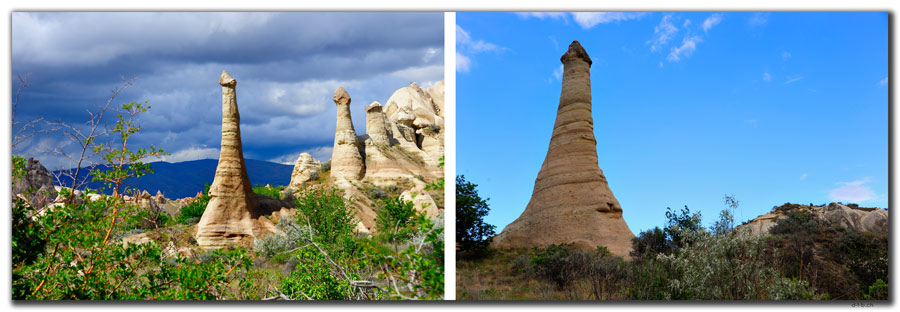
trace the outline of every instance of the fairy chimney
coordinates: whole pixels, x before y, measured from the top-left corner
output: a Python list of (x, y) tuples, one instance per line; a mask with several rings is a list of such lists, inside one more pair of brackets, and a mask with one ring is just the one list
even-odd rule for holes
[(561, 95), (555, 123), (547, 154), (535, 182), (532, 196), (523, 213), (493, 240), (494, 247), (532, 247), (563, 243), (573, 243), (576, 247), (591, 249), (605, 245), (613, 254), (625, 256), (631, 249), (631, 240), (634, 236), (622, 217), (622, 209), (609, 187), (603, 172), (599, 167), (593, 128), (590, 75), (591, 59), (578, 41), (573, 41), (568, 50), (560, 59), (564, 66)]
[(386, 128), (385, 117), (380, 103), (374, 100), (371, 104), (365, 107), (367, 115), (366, 116), (366, 132), (376, 145), (390, 146), (390, 143)]
[(331, 161), (331, 177), (336, 179), (357, 180), (362, 179), (365, 171), (362, 157), (359, 150), (360, 146), (351, 118), (350, 109), (351, 98), (344, 88), (338, 87), (334, 94), (333, 100), (337, 107), (337, 120), (335, 138)]
[(219, 83), (222, 87), (222, 134), (220, 155), (213, 182), (209, 190), (210, 200), (198, 224), (196, 239), (200, 246), (207, 249), (218, 248), (234, 243), (246, 236), (254, 236), (254, 230), (253, 213), (256, 209), (257, 203), (246, 169), (243, 156), (240, 132), (240, 116), (238, 110), (235, 91), (236, 81), (224, 70), (219, 79)]

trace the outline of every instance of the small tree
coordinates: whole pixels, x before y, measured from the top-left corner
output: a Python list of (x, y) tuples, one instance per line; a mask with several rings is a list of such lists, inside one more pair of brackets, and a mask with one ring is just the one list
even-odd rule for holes
[(714, 224), (712, 229), (714, 235), (721, 235), (725, 234), (730, 233), (734, 226), (734, 211), (739, 207), (739, 202), (734, 195), (725, 195), (724, 200), (726, 207), (720, 212), (719, 219)]
[(477, 185), (467, 181), (464, 176), (457, 176), (456, 181), (456, 242), (459, 254), (463, 254), (468, 253), (477, 254), (485, 250), (490, 243), (496, 226), (485, 223), (483, 219), (489, 212), (490, 209), (485, 199), (481, 199), (476, 190)]
[(121, 113), (116, 115), (118, 119), (112, 131), (119, 134), (121, 149), (118, 143), (109, 145), (102, 143), (94, 145), (93, 149), (95, 153), (100, 154), (109, 166), (106, 170), (96, 169), (91, 170), (93, 181), (102, 181), (113, 189), (113, 196), (120, 196), (121, 185), (124, 179), (132, 177), (138, 177), (154, 172), (149, 164), (144, 164), (143, 160), (149, 157), (169, 155), (160, 148), (150, 145), (149, 149), (141, 148), (132, 151), (128, 147), (129, 138), (141, 130), (141, 126), (135, 124), (135, 118), (138, 114), (145, 113), (150, 107), (146, 101), (142, 103), (132, 102), (121, 105), (127, 115), (127, 119)]

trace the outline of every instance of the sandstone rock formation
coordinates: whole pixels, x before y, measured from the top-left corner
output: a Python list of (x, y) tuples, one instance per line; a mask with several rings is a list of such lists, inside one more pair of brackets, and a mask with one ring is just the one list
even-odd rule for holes
[(359, 150), (360, 146), (351, 118), (350, 107), (351, 97), (344, 88), (338, 87), (334, 94), (333, 100), (337, 107), (337, 120), (334, 145), (332, 153), (331, 164), (331, 177), (336, 179), (357, 180), (362, 179), (365, 171), (362, 155)]
[(309, 182), (317, 180), (319, 177), (318, 172), (321, 166), (321, 162), (313, 158), (313, 156), (308, 153), (301, 153), (295, 163), (290, 181), (289, 186), (293, 188), (299, 188), (305, 185)]
[(53, 202), (57, 195), (54, 187), (53, 178), (49, 171), (38, 161), (30, 157), (25, 164), (25, 174), (12, 182), (12, 194), (26, 200), (32, 207), (40, 209)]
[(375, 101), (365, 107), (366, 111), (366, 132), (375, 145), (390, 146), (390, 139), (387, 133), (384, 114), (380, 102)]
[(240, 116), (238, 110), (235, 91), (236, 81), (224, 70), (219, 78), (219, 82), (222, 87), (222, 134), (220, 155), (213, 182), (209, 190), (210, 200), (208, 205), (198, 224), (198, 230), (195, 237), (199, 245), (204, 248), (216, 248), (235, 243), (246, 236), (254, 236), (254, 223), (252, 219), (257, 206), (257, 202), (245, 167), (240, 134)]
[(541, 247), (556, 243), (573, 243), (576, 247), (593, 249), (598, 246), (605, 246), (615, 255), (627, 255), (631, 249), (631, 240), (634, 236), (622, 217), (622, 209), (609, 187), (603, 172), (598, 166), (596, 143), (593, 132), (590, 75), (591, 59), (578, 41), (574, 41), (561, 59), (564, 66), (561, 96), (554, 128), (546, 157), (536, 179), (531, 200), (520, 217), (504, 229), (493, 241), (494, 247)]
[(775, 208), (770, 212), (756, 218), (738, 227), (738, 229), (746, 230), (749, 235), (754, 235), (767, 234), (770, 228), (774, 226), (779, 218), (785, 218), (790, 211), (799, 211), (811, 213), (818, 218), (831, 225), (841, 226), (850, 229), (854, 229), (863, 232), (873, 232), (888, 233), (889, 229), (889, 215), (887, 210), (878, 208), (860, 208), (856, 205), (846, 205), (834, 202), (829, 204), (820, 206), (792, 204), (786, 204)]

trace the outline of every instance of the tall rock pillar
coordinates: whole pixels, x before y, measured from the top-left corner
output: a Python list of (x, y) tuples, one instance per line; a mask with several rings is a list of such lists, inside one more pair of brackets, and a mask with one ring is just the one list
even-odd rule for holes
[(627, 255), (631, 248), (632, 233), (622, 217), (622, 209), (609, 187), (603, 172), (599, 167), (593, 128), (590, 75), (591, 59), (578, 41), (574, 41), (561, 59), (564, 66), (561, 95), (555, 123), (547, 154), (536, 179), (531, 199), (521, 216), (507, 227), (494, 240), (494, 247), (531, 247), (562, 243), (574, 243), (577, 247), (593, 249), (597, 246), (605, 246), (616, 255)]
[(358, 180), (363, 178), (365, 171), (363, 159), (359, 150), (360, 146), (351, 118), (350, 109), (350, 105), (351, 99), (348, 93), (342, 87), (338, 87), (333, 96), (333, 100), (337, 107), (337, 120), (335, 138), (331, 163), (331, 177), (337, 179)]
[(238, 110), (235, 91), (236, 81), (224, 70), (219, 79), (219, 83), (222, 87), (222, 134), (220, 155), (213, 182), (209, 189), (210, 201), (198, 224), (196, 239), (199, 245), (204, 248), (217, 248), (234, 243), (246, 236), (254, 236), (254, 229), (253, 214), (257, 206), (257, 202), (246, 169), (243, 156), (240, 132), (240, 116)]
[(386, 128), (385, 118), (380, 102), (375, 101), (365, 107), (367, 115), (366, 116), (366, 132), (375, 144), (386, 146), (390, 146), (390, 140)]

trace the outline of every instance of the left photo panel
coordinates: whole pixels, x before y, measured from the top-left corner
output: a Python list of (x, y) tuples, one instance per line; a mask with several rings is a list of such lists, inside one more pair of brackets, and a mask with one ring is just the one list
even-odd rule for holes
[(12, 168), (12, 300), (441, 300), (444, 295), (444, 59), (444, 14), (439, 12), (11, 12)]

